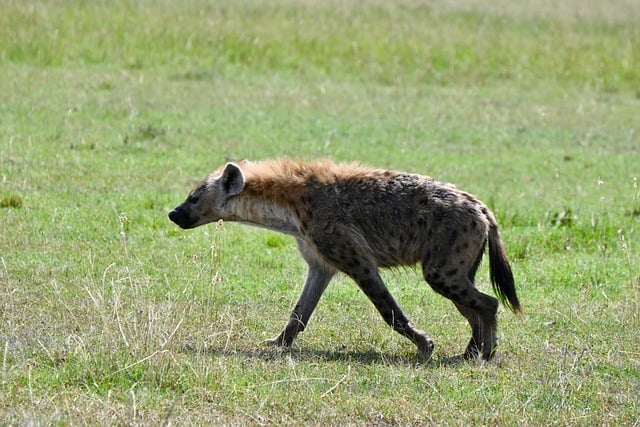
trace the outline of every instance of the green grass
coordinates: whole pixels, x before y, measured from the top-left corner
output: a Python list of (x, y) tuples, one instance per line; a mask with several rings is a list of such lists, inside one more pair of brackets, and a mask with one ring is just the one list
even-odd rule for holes
[[(0, 266), (0, 424), (278, 424), (633, 425), (639, 423), (640, 349), (639, 173), (640, 49), (639, 6), (633, 2), (576, 1), (556, 7), (482, 1), (427, 3), (411, 0), (399, 2), (184, 1), (0, 2)], [(432, 362), (420, 364), (410, 343), (389, 330), (357, 287), (343, 276), (329, 287), (309, 326), (290, 351), (280, 352), (262, 342), (280, 332), (303, 285), (304, 266), (290, 237), (228, 223), (182, 232), (165, 217), (199, 179), (227, 160), (256, 159), (283, 155), (308, 159), (323, 156), (427, 174), (452, 182), (484, 199), (496, 213), (513, 267), (525, 315), (500, 314), (500, 357), (490, 364), (457, 362), (470, 334), (461, 316), (420, 279), (419, 268), (383, 273), (388, 285), (412, 320), (432, 335), (437, 345)], [(478, 274), (479, 287), (490, 292), (486, 264)]]

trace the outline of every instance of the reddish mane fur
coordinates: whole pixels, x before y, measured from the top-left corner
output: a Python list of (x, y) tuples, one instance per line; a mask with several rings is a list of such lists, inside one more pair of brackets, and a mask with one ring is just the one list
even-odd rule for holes
[(276, 160), (269, 160), (255, 163), (244, 162), (239, 165), (245, 176), (245, 187), (243, 192), (248, 195), (263, 197), (281, 206), (286, 205), (300, 199), (303, 195), (309, 182), (314, 181), (321, 183), (330, 183), (337, 180), (360, 179), (370, 176), (376, 171), (356, 163), (336, 164), (327, 159), (314, 161), (306, 163), (300, 163), (288, 158)]

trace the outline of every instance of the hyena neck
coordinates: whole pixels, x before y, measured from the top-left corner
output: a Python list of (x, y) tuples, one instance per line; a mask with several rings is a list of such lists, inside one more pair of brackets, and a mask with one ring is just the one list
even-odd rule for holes
[(229, 201), (228, 207), (230, 214), (226, 219), (227, 220), (265, 228), (298, 237), (300, 232), (299, 222), (292, 210), (286, 207), (252, 195), (240, 194)]

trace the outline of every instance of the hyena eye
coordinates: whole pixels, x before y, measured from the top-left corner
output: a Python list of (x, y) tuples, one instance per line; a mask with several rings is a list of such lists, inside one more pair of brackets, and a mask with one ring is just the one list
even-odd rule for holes
[(199, 200), (199, 197), (197, 196), (192, 196), (189, 198), (189, 202), (192, 204), (197, 204)]

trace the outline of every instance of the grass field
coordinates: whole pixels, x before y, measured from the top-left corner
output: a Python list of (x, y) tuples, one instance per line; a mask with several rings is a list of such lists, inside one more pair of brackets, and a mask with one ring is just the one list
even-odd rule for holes
[[(444, 1), (317, 0), (125, 1), (0, 1), (0, 425), (308, 424), (313, 425), (640, 425), (640, 1), (575, 0), (532, 3), (482, 0)], [(181, 231), (165, 216), (200, 178), (225, 161), (286, 156), (306, 159), (324, 156), (431, 175), (475, 193), (496, 211), (525, 313), (518, 317), (501, 308), (499, 356), (489, 364), (457, 360), (469, 338), (468, 326), (449, 302), (430, 291), (417, 268), (383, 273), (389, 288), (416, 325), (432, 334), (437, 348), (428, 364), (415, 358), (413, 345), (391, 331), (355, 285), (342, 276), (328, 288), (309, 326), (290, 351), (278, 351), (263, 342), (280, 332), (302, 288), (305, 268), (290, 237), (229, 223)], [(478, 275), (478, 286), (490, 293), (486, 262)]]

